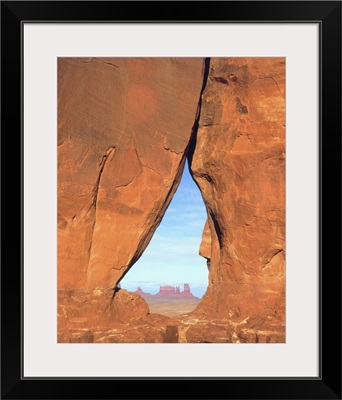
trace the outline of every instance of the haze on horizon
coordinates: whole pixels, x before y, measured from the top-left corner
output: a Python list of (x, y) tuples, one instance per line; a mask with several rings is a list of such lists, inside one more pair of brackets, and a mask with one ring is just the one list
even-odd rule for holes
[(135, 291), (139, 285), (144, 292), (155, 294), (159, 291), (159, 287), (164, 285), (179, 286), (182, 292), (184, 283), (189, 283), (193, 296), (202, 297), (208, 287), (208, 271), (205, 259), (199, 255), (199, 248), (201, 241), (203, 228), (207, 217), (204, 203), (200, 192), (189, 172), (187, 161), (184, 170), (180, 184), (159, 226), (142, 256), (132, 267), (120, 282), (122, 288), (131, 291)]

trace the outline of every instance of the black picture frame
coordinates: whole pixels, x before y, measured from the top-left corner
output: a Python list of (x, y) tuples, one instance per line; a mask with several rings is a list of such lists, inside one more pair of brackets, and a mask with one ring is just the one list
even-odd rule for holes
[[(138, 386), (139, 398), (256, 399), (341, 399), (341, 212), (341, 1), (222, 1), (198, 2), (64, 1), (1, 1), (1, 66), (2, 100), (1, 104), (2, 150), (2, 217), (7, 220), (2, 231), (1, 280), (1, 399), (86, 399), (137, 398), (135, 393)], [(23, 204), (22, 91), (22, 23), (31, 22), (94, 22), (109, 21), (118, 23), (133, 22), (257, 22), (318, 22), (320, 26), (320, 150), (319, 158), (320, 194), (320, 370), (318, 378), (273, 378), (269, 377), (255, 378), (212, 378), (181, 377), (177, 378), (136, 377), (114, 378), (23, 378), (22, 373), (23, 354), (22, 349), (22, 314), (23, 288), (21, 278), (23, 263)], [(162, 394), (158, 391), (150, 380), (167, 380)], [(174, 384), (181, 380), (192, 381), (182, 387)], [(129, 380), (138, 380), (137, 385), (131, 385)], [(14, 225), (15, 216), (20, 220)], [(317, 251), (317, 249), (305, 249), (305, 251)]]

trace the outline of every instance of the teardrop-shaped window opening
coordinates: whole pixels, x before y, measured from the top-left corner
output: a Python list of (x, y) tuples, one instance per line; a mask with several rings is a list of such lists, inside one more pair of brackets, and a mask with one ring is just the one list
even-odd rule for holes
[(200, 301), (208, 286), (208, 272), (206, 259), (199, 255), (199, 249), (202, 238), (202, 232), (207, 216), (206, 209), (200, 192), (189, 172), (187, 161), (184, 170), (180, 184), (165, 214), (150, 243), (141, 257), (124, 277), (120, 283), (122, 288), (139, 294), (146, 300), (150, 308), (150, 312), (170, 316), (182, 315), (194, 310)]

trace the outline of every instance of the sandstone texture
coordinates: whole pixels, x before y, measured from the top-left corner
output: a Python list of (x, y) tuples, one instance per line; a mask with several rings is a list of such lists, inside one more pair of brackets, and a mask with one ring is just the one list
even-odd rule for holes
[(211, 254), (211, 236), (208, 219), (207, 220), (203, 229), (202, 236), (202, 240), (200, 244), (199, 255), (207, 259), (208, 262), (210, 262)]
[[(191, 171), (201, 190), (208, 212), (208, 225), (204, 230), (200, 254), (210, 259), (208, 290), (197, 311), (211, 316), (214, 311), (224, 318), (237, 318), (241, 320), (258, 317), (271, 322), (281, 330), (284, 323), (285, 305), (285, 58), (215, 58), (210, 61), (209, 75), (203, 96), (195, 149), (191, 157)], [(208, 226), (210, 231), (210, 242), (208, 236)]]
[[(58, 66), (58, 342), (83, 343), (276, 343), (285, 341), (285, 58), (229, 58), (92, 58), (59, 58)], [(145, 250), (164, 214), (179, 184), (187, 156), (192, 174), (202, 193), (208, 215), (199, 252), (207, 261), (209, 277), (208, 289), (196, 309), (190, 313), (171, 318), (150, 312), (142, 292), (130, 293), (120, 288), (119, 282)], [(192, 295), (188, 286), (178, 294)]]
[(165, 321), (168, 321), (167, 317), (158, 316), (158, 324), (155, 328), (153, 317), (149, 313), (149, 308), (146, 302), (139, 296), (121, 289), (116, 293), (113, 301), (110, 291), (101, 291), (87, 292), (79, 290), (71, 290), (67, 291), (59, 291), (58, 302), (58, 343), (159, 343), (164, 341), (164, 337), (162, 332), (166, 330)]
[(178, 186), (182, 172), (196, 114), (203, 80), (203, 58), (190, 58), (58, 58), (58, 287), (68, 290), (86, 288), (113, 288), (122, 277), (141, 255), (149, 242)]

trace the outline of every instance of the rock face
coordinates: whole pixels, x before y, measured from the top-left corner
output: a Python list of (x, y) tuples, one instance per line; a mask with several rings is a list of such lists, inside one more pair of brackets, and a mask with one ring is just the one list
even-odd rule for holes
[[(118, 59), (110, 58), (60, 58), (58, 62), (58, 285), (59, 291), (58, 342), (285, 342), (285, 58), (211, 58), (209, 71), (203, 59), (179, 58)], [(209, 263), (209, 288), (195, 311), (181, 317), (171, 318), (150, 314), (148, 306), (141, 296), (118, 289), (118, 282), (139, 258), (149, 242), (178, 186), (187, 156), (192, 174), (200, 188), (207, 208), (208, 218), (199, 252)], [(177, 295), (189, 295), (191, 289), (187, 287)], [(95, 333), (89, 327), (99, 327)]]
[(200, 255), (205, 258), (210, 262), (211, 254), (211, 235), (208, 220), (207, 220), (203, 229), (202, 236), (202, 240), (200, 244), (199, 255)]
[(188, 283), (185, 283), (184, 286), (184, 293), (191, 293), (190, 286)]
[(200, 93), (203, 82), (203, 59), (199, 58), (121, 58), (59, 58), (58, 63), (58, 286), (67, 290), (78, 288), (112, 288), (141, 255), (148, 244), (179, 184), (198, 106)]
[[(269, 320), (283, 332), (285, 309), (285, 58), (213, 58), (210, 63), (210, 72), (202, 99), (201, 113), (195, 148), (191, 160), (191, 171), (201, 190), (208, 212), (208, 225), (204, 230), (200, 254), (210, 259), (209, 278), (209, 287), (196, 312), (212, 315), (213, 311), (223, 318), (251, 318), (258, 317)], [(210, 231), (210, 241), (208, 235), (208, 227)]]
[[(111, 335), (114, 331), (121, 335), (123, 327), (128, 325), (135, 326), (137, 322), (148, 317), (149, 313), (149, 308), (144, 299), (134, 293), (130, 293), (124, 290), (119, 290), (116, 294), (113, 302), (112, 290), (102, 291), (98, 289), (92, 292), (88, 292), (83, 290), (71, 290), (58, 290), (58, 342), (95, 342), (100, 341), (101, 337)], [(116, 341), (126, 341), (127, 339), (116, 338)]]

